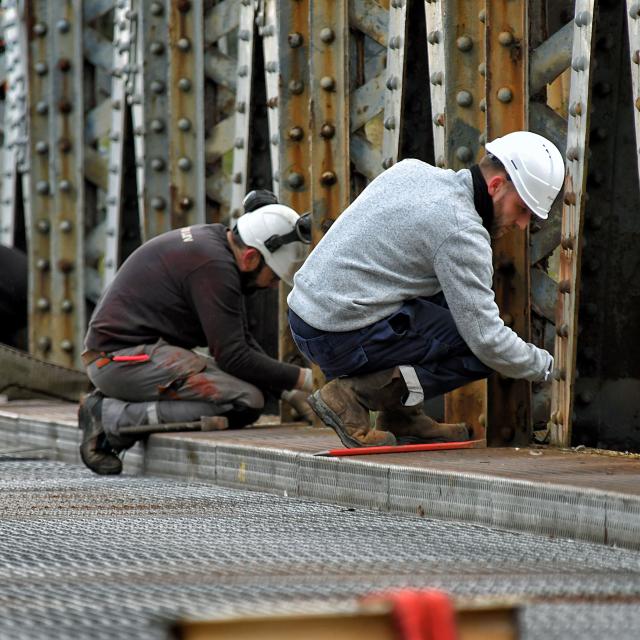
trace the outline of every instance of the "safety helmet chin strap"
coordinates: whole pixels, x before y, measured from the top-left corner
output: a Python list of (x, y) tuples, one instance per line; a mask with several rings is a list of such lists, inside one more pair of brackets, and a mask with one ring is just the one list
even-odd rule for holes
[(272, 254), (283, 246), (293, 242), (301, 242), (305, 244), (310, 244), (311, 240), (311, 213), (305, 213), (297, 220), (293, 230), (286, 234), (274, 234), (263, 242), (265, 246)]

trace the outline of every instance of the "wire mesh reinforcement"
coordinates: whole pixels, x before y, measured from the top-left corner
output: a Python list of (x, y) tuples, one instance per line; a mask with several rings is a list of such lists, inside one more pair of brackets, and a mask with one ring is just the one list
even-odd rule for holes
[(617, 640), (634, 639), (640, 624), (640, 552), (514, 533), (471, 525), (446, 523), (424, 518), (402, 516), (191, 483), (142, 477), (97, 478), (85, 470), (56, 461), (0, 461), (0, 638), (165, 638), (165, 621), (188, 617), (214, 618), (232, 615), (296, 612), (349, 606), (357, 596), (392, 587), (437, 587), (460, 596), (533, 596), (545, 601), (525, 606), (522, 617), (523, 639), (579, 637), (586, 639), (615, 634)]

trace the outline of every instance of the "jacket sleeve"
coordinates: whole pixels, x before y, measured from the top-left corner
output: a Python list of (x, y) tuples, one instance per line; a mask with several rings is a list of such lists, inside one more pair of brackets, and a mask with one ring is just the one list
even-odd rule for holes
[(211, 354), (216, 360), (221, 369), (227, 373), (264, 389), (279, 391), (292, 389), (297, 381), (300, 370), (297, 366), (280, 362), (260, 351), (253, 339), (247, 339), (243, 296), (241, 291), (239, 274), (225, 262), (217, 262), (212, 261), (192, 272), (184, 282), (185, 294), (200, 321)]
[(501, 320), (492, 287), (493, 269), (491, 248), (488, 234), (484, 228), (476, 226), (460, 230), (448, 236), (438, 249), (434, 262), (435, 271), (460, 335), (475, 355), (487, 366), (506, 376), (534, 381), (544, 379), (546, 373), (552, 365), (553, 359), (547, 351), (524, 341)]

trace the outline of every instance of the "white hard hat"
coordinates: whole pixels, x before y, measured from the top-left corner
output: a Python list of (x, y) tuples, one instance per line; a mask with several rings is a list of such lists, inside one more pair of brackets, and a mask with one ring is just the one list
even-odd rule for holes
[(245, 244), (258, 250), (264, 258), (266, 263), (279, 278), (288, 284), (292, 286), (293, 276), (308, 254), (306, 245), (310, 242), (310, 220), (308, 216), (300, 216), (292, 209), (284, 205), (272, 203), (260, 207), (241, 216), (237, 221), (237, 231), (241, 239)]
[(555, 145), (542, 136), (531, 132), (517, 131), (498, 138), (486, 144), (486, 150), (502, 163), (519, 195), (533, 213), (545, 220), (552, 205), (563, 185), (565, 173), (564, 161), (560, 152)]

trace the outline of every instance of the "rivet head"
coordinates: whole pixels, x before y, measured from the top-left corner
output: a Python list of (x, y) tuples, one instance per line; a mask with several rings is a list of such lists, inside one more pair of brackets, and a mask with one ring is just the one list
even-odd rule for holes
[(637, 65), (640, 64), (640, 50), (635, 50), (632, 55), (632, 62)]
[(301, 33), (295, 32), (288, 34), (288, 43), (291, 48), (298, 48), (303, 45), (304, 39)]
[(58, 60), (57, 66), (60, 71), (64, 72), (68, 72), (71, 68), (71, 61), (67, 58), (62, 58)]
[(567, 150), (567, 159), (571, 161), (575, 161), (579, 160), (580, 156), (580, 151), (579, 147), (575, 146), (571, 147)]
[(48, 66), (46, 62), (39, 62), (35, 63), (34, 68), (36, 74), (42, 76), (47, 74), (48, 70)]
[(273, 109), (277, 108), (278, 106), (278, 96), (272, 96), (267, 102), (267, 104), (268, 108)]
[(60, 349), (68, 353), (73, 351), (73, 343), (68, 339), (63, 339), (60, 343)]
[(565, 279), (560, 282), (558, 288), (561, 293), (566, 294), (570, 293), (572, 288), (570, 280)]
[(70, 313), (73, 309), (74, 307), (73, 302), (69, 299), (64, 299), (61, 304), (61, 310), (66, 313)]
[(387, 157), (383, 159), (382, 164), (383, 169), (386, 170), (390, 168), (394, 164), (393, 159), (392, 157)]
[(396, 35), (397, 36), (392, 36), (389, 40), (389, 48), (395, 50), (399, 50), (402, 46), (402, 39), (400, 36)]
[(36, 268), (40, 271), (46, 272), (50, 269), (50, 265), (49, 260), (48, 260), (44, 258), (39, 258), (36, 262)]
[(185, 118), (180, 118), (177, 123), (178, 128), (182, 131), (185, 132), (190, 130), (191, 128), (191, 123), (189, 119)]
[(573, 236), (569, 235), (570, 236), (563, 236), (561, 239), (561, 245), (564, 250), (573, 250), (574, 246), (574, 240)]
[(73, 228), (73, 223), (69, 220), (64, 220), (60, 221), (59, 227), (60, 231), (64, 233), (69, 233)]
[(335, 88), (335, 81), (333, 77), (327, 76), (323, 76), (320, 81), (320, 85), (323, 90), (328, 91), (333, 91)]
[(459, 160), (464, 163), (472, 162), (473, 157), (473, 152), (469, 147), (465, 146), (460, 146), (456, 151), (456, 155)]
[(160, 16), (162, 15), (164, 10), (161, 2), (152, 2), (150, 8), (150, 13), (155, 16)]
[(46, 311), (50, 309), (50, 304), (49, 300), (43, 297), (44, 298), (39, 298), (36, 303), (36, 306), (39, 311)]
[(470, 51), (473, 47), (473, 41), (470, 36), (460, 36), (456, 41), (457, 48), (461, 51), (466, 52)]
[(192, 208), (193, 204), (193, 203), (192, 199), (186, 196), (185, 196), (180, 199), (178, 204), (180, 209), (183, 211), (186, 211)]
[(469, 107), (473, 102), (473, 98), (472, 94), (468, 91), (463, 91), (457, 92), (456, 100), (458, 105), (462, 107)]
[(327, 27), (323, 27), (320, 32), (320, 39), (325, 43), (330, 43), (334, 41), (335, 37), (335, 34), (332, 28)]
[(45, 195), (49, 193), (49, 183), (46, 181), (41, 180), (36, 182), (36, 192), (41, 195)]
[(238, 36), (239, 39), (246, 42), (250, 40), (251, 38), (251, 32), (248, 30), (244, 29), (239, 31)]
[(278, 134), (274, 134), (270, 137), (270, 141), (272, 145), (277, 146), (279, 143), (279, 138)]
[(47, 153), (49, 149), (49, 146), (47, 142), (43, 141), (38, 141), (35, 146), (35, 150), (38, 154), (42, 155)]
[(150, 88), (152, 92), (159, 95), (160, 94), (164, 93), (165, 87), (164, 82), (163, 82), (159, 80), (153, 80), (150, 84)]
[(498, 90), (497, 96), (499, 101), (503, 103), (507, 103), (511, 102), (513, 98), (513, 94), (510, 88), (504, 87)]
[(479, 105), (478, 105), (481, 112), (486, 112), (486, 98), (485, 100), (484, 98), (480, 100)]
[(514, 323), (514, 319), (512, 315), (508, 313), (504, 313), (502, 316), (502, 319), (506, 327), (512, 327)]
[(434, 125), (439, 126), (444, 126), (446, 121), (445, 119), (445, 115), (442, 113), (436, 113), (438, 114), (434, 115), (433, 120)]
[(72, 103), (68, 100), (64, 99), (61, 99), (58, 103), (58, 108), (60, 112), (64, 114), (68, 114), (72, 112), (73, 107)]
[(65, 33), (69, 32), (70, 28), (71, 27), (70, 22), (65, 19), (62, 19), (57, 22), (57, 28), (60, 33)]
[(179, 79), (178, 83), (178, 87), (181, 91), (186, 92), (190, 91), (192, 85), (191, 81), (188, 78), (184, 77)]
[(180, 51), (185, 52), (189, 51), (191, 47), (191, 43), (189, 39), (184, 37), (179, 39), (178, 40), (176, 44), (177, 47)]
[(159, 119), (153, 119), (150, 123), (150, 127), (152, 131), (156, 133), (160, 133), (164, 131), (165, 126), (163, 121)]
[(573, 102), (569, 107), (569, 113), (573, 118), (582, 114), (582, 103), (580, 102)]
[(572, 60), (571, 65), (572, 69), (577, 72), (580, 71), (584, 71), (588, 65), (588, 60), (582, 56)]
[(288, 137), (292, 140), (297, 142), (302, 140), (304, 136), (304, 130), (300, 127), (296, 126), (289, 129), (288, 133)]
[[(71, 191), (72, 186), (70, 181), (68, 180), (61, 180), (59, 183), (59, 187), (60, 191), (67, 193)], [(61, 227), (62, 229), (62, 224)]]
[(178, 0), (177, 5), (177, 7), (178, 11), (182, 13), (186, 13), (190, 11), (192, 5), (190, 0)]
[[(558, 369), (555, 369), (552, 374), (553, 378), (557, 381), (564, 381), (566, 378), (566, 371), (562, 368)], [(557, 423), (562, 423), (562, 413), (558, 410), (556, 418)]]
[(399, 85), (399, 81), (397, 77), (396, 76), (392, 76), (387, 79), (386, 84), (386, 88), (391, 91), (392, 91), (397, 89)]
[(565, 323), (562, 324), (556, 327), (556, 334), (560, 337), (566, 338), (569, 334), (569, 326)]
[(387, 130), (391, 130), (395, 129), (396, 124), (394, 116), (388, 116), (384, 121), (384, 126)]
[(321, 127), (320, 134), (322, 138), (326, 139), (330, 139), (334, 137), (335, 133), (335, 126), (329, 123), (324, 123)]
[(304, 83), (299, 80), (291, 80), (288, 85), (289, 90), (291, 94), (298, 95), (302, 94), (304, 90)]
[(443, 81), (443, 73), (439, 71), (435, 72), (430, 73), (430, 80), (431, 84), (436, 85), (441, 85)]
[(277, 72), (278, 68), (277, 62), (275, 61), (267, 61), (265, 65), (265, 70), (269, 73), (273, 73)]
[(240, 138), (236, 138), (234, 142), (234, 146), (236, 149), (240, 149), (244, 148), (244, 139)]
[(45, 23), (39, 22), (34, 25), (33, 30), (34, 34), (39, 37), (40, 37), (44, 36), (47, 32), (47, 26)]
[(189, 158), (185, 157), (182, 157), (178, 159), (178, 167), (183, 171), (189, 171), (191, 168), (192, 164)]
[(151, 166), (153, 170), (158, 171), (163, 171), (165, 167), (165, 163), (163, 159), (161, 158), (156, 157), (151, 160)]
[(486, 77), (486, 63), (483, 62), (478, 65), (478, 70), (479, 74), (483, 77)]
[(508, 31), (504, 31), (499, 33), (498, 38), (499, 43), (503, 46), (510, 46), (514, 41), (514, 34)]
[(155, 55), (160, 55), (164, 53), (164, 46), (163, 42), (155, 41), (150, 44), (150, 51)]
[(235, 108), (237, 113), (244, 114), (246, 110), (246, 103), (242, 101), (238, 101)]
[(638, 19), (639, 16), (640, 18), (640, 3), (634, 3), (631, 7), (629, 11), (629, 14), (632, 19)]
[(576, 193), (573, 191), (566, 191), (563, 196), (563, 200), (566, 205), (575, 205), (577, 200)]
[(304, 183), (304, 179), (303, 175), (297, 172), (291, 172), (287, 177), (287, 183), (290, 188), (295, 189), (302, 187)]
[(241, 172), (236, 172), (232, 177), (232, 182), (236, 184), (241, 184), (242, 182), (243, 177)]
[(320, 181), (321, 185), (326, 186), (330, 186), (334, 185), (337, 181), (337, 177), (334, 171), (324, 171), (320, 177)]
[(579, 27), (583, 27), (589, 25), (591, 21), (591, 14), (587, 11), (581, 11), (576, 15), (575, 20), (575, 24)]
[(166, 205), (164, 198), (156, 196), (151, 199), (150, 203), (152, 208), (157, 211), (165, 209)]
[(479, 11), (478, 17), (479, 21), (483, 23), (487, 22), (486, 21), (486, 11), (487, 10), (483, 9)]
[(434, 45), (439, 43), (440, 41), (440, 35), (439, 31), (430, 31), (427, 37), (429, 44)]
[(35, 106), (36, 112), (40, 115), (46, 115), (48, 112), (48, 107), (47, 103), (43, 101), (40, 101), (36, 103), (36, 108)]
[(51, 341), (50, 337), (42, 336), (37, 339), (37, 343), (38, 349), (44, 352), (50, 351), (51, 347)]
[(50, 229), (50, 222), (46, 219), (40, 219), (36, 224), (37, 229), (40, 233), (45, 234), (49, 233)]
[(247, 65), (243, 65), (238, 68), (238, 75), (241, 77), (245, 77), (248, 75), (249, 69)]
[(640, 111), (640, 97), (636, 98), (634, 103), (637, 110)]

